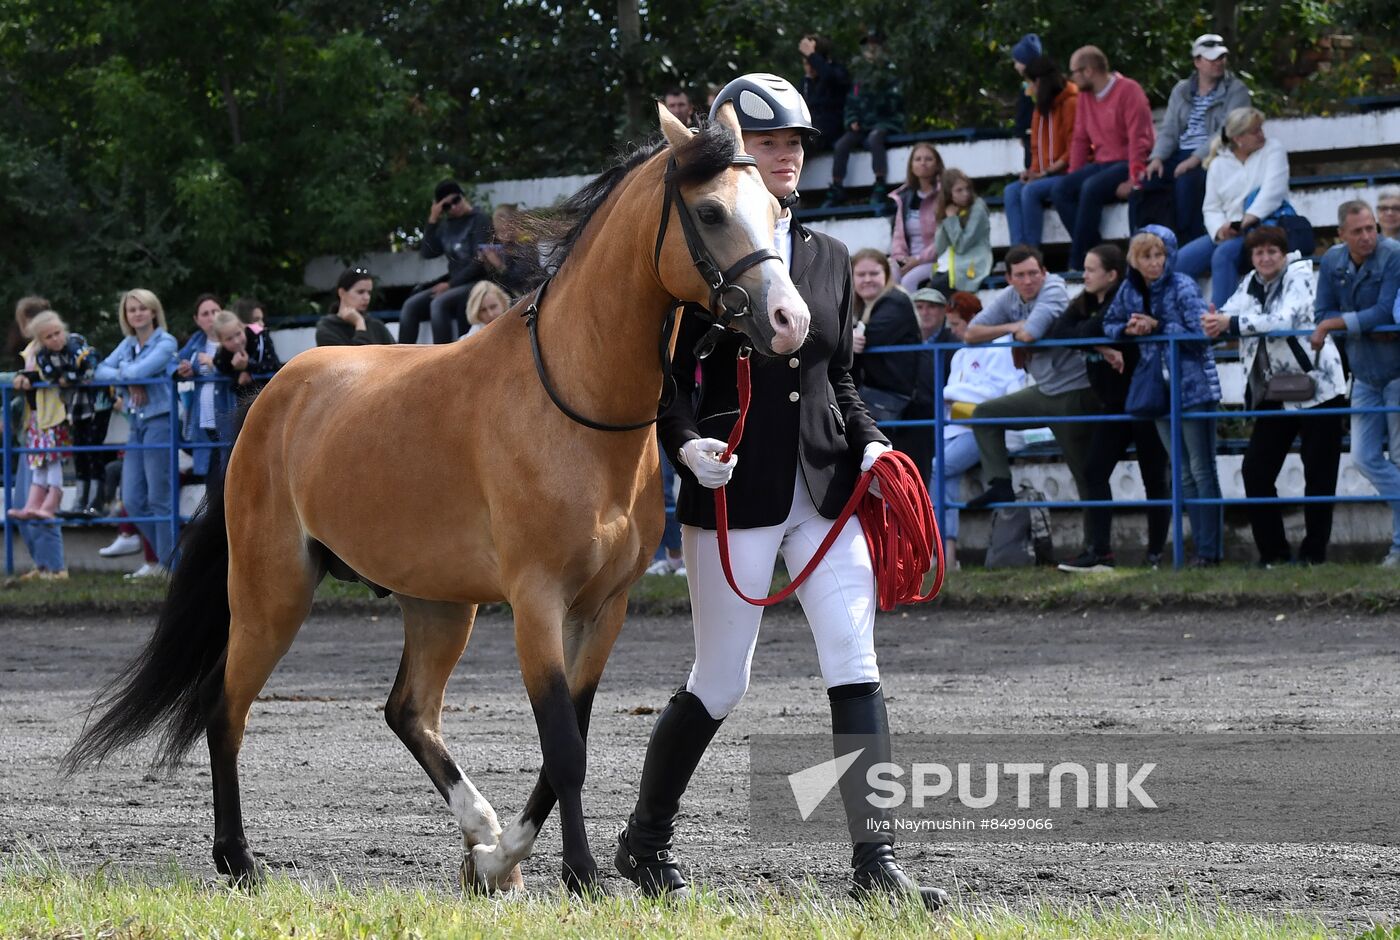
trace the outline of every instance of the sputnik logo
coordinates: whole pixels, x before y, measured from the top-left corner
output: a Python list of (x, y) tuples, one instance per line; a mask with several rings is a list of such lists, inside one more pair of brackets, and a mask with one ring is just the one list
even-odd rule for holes
[(803, 821), (807, 821), (826, 796), (863, 752), (863, 747), (847, 754), (788, 775), (788, 780)]

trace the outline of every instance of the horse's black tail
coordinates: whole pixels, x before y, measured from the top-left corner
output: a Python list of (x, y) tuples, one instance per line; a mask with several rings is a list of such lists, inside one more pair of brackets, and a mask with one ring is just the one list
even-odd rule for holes
[[(166, 767), (176, 767), (205, 729), (206, 718), (201, 702), (200, 685), (216, 671), (222, 669), (230, 625), (228, 582), (229, 558), (222, 479), (210, 481), (203, 512), (185, 528), (180, 539), (178, 559), (154, 632), (143, 651), (100, 693), (89, 714), (89, 721), (62, 761), (63, 771), (70, 774), (88, 763), (99, 763), (110, 755), (156, 730), (161, 736), (155, 764)], [(92, 711), (101, 711), (100, 718), (91, 719)]]

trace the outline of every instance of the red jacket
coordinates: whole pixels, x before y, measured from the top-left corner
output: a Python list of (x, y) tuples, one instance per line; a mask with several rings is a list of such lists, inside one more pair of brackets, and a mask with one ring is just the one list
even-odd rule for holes
[(1044, 115), (1037, 107), (1033, 112), (1031, 122), (1031, 163), (1029, 169), (1033, 172), (1042, 172), (1056, 161), (1068, 158), (1075, 126), (1079, 89), (1071, 82), (1067, 82), (1054, 101), (1049, 115)]
[(1145, 169), (1149, 154), (1155, 142), (1155, 131), (1148, 99), (1138, 83), (1118, 73), (1114, 73), (1115, 79), (1107, 94), (1102, 100), (1095, 94), (1086, 92), (1079, 95), (1074, 132), (1070, 150), (1069, 172), (1075, 172), (1089, 163), (1109, 163), (1127, 160), (1129, 167), (1129, 178), (1136, 184)]

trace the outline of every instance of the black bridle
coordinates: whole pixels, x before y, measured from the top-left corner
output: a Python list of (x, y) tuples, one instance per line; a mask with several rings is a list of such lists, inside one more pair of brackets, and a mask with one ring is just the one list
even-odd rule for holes
[[(774, 248), (761, 248), (749, 253), (721, 271), (698, 232), (690, 209), (673, 179), (677, 166), (674, 155), (669, 158), (661, 219), (655, 243), (654, 264), (659, 279), (660, 257), (669, 223), (672, 203), (676, 206), (681, 228), (691, 260), (710, 290), (708, 307), (675, 299), (668, 305), (660, 336), (659, 358), (665, 386), (658, 407), (658, 413), (668, 407), (674, 398), (675, 386), (671, 373), (670, 341), (678, 311), (683, 310), (710, 320), (712, 325), (697, 343), (694, 351), (697, 358), (705, 359), (734, 320), (752, 314), (752, 302), (748, 292), (736, 281), (749, 269), (767, 260), (783, 260)], [(540, 306), (553, 275), (544, 279), (521, 314), (527, 322), (535, 368), (542, 385), (554, 405), (572, 421), (594, 430), (616, 432), (639, 430), (655, 424), (658, 418), (635, 423), (618, 425), (603, 423), (583, 416), (564, 403), (548, 378), (538, 338)], [(755, 157), (740, 153), (730, 161), (733, 166), (757, 166)]]

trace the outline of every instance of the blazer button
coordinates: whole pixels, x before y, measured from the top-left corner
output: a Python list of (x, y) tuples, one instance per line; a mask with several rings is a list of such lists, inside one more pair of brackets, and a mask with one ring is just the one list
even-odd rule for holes
[(792, 391), (789, 396), (789, 400), (794, 403), (799, 401), (801, 395), (796, 391)]
[(798, 368), (800, 364), (800, 360), (796, 357), (794, 357), (789, 360), (788, 364), (790, 368)]

